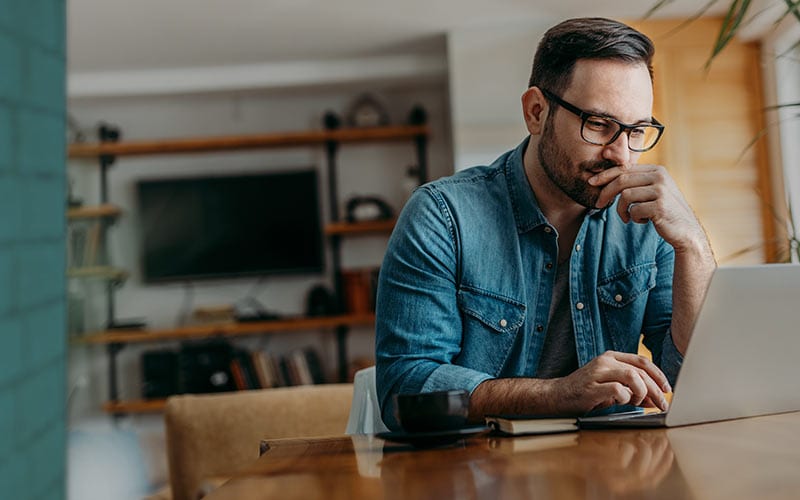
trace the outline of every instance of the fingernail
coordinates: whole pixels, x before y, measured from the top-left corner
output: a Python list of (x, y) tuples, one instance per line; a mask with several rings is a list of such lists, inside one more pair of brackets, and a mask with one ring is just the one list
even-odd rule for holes
[(662, 387), (663, 392), (670, 393), (668, 392), (672, 392), (672, 389), (669, 383), (665, 383)]
[(667, 411), (668, 409), (668, 403), (666, 399), (662, 397), (661, 400), (661, 406), (662, 410)]
[(595, 176), (588, 178), (588, 183), (592, 185), (598, 184), (597, 183), (598, 181), (596, 176)]

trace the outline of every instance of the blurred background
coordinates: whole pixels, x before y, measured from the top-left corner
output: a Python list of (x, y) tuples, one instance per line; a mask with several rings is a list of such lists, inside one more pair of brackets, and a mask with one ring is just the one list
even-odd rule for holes
[[(707, 65), (731, 1), (720, 1), (703, 11), (697, 1), (543, 0), (452, 1), (186, 0), (124, 2), (120, 0), (12, 0), (0, 10), (0, 61), (7, 70), (0, 80), (0, 193), (8, 222), (0, 232), (1, 324), (0, 385), (0, 477), (19, 498), (141, 498), (161, 490), (168, 480), (161, 409), (167, 395), (349, 380), (355, 370), (373, 364), (372, 305), (374, 281), (395, 216), (416, 185), (473, 165), (486, 164), (526, 138), (520, 108), (537, 42), (547, 28), (568, 17), (603, 16), (627, 21), (656, 41), (655, 116), (668, 127), (660, 145), (641, 160), (667, 166), (708, 231), (721, 266), (788, 261), (797, 247), (789, 206), (800, 207), (800, 134), (797, 107), (779, 105), (800, 102), (800, 24), (780, 1), (755, 1), (724, 50)], [(289, 182), (268, 195), (248, 195), (247, 185), (273, 185)], [(305, 181), (291, 175), (310, 171)]]

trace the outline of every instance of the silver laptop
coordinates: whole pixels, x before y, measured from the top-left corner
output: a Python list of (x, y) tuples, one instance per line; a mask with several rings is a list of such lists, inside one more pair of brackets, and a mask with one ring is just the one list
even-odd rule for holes
[(800, 359), (800, 265), (774, 264), (748, 267), (723, 267), (716, 270), (697, 321), (676, 383), (671, 406), (667, 412), (651, 414), (614, 414), (579, 419), (580, 428), (636, 427), (669, 427), (800, 410)]

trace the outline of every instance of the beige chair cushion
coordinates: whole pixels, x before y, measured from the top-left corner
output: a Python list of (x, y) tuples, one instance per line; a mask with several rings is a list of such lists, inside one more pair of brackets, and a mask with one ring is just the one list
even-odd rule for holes
[(183, 395), (169, 398), (165, 410), (166, 435), (171, 488), (174, 500), (196, 500), (198, 488), (206, 478), (230, 475), (257, 459), (260, 440), (277, 438), (344, 435), (353, 395), (353, 384), (328, 384), (324, 385), (279, 388), (212, 395)]

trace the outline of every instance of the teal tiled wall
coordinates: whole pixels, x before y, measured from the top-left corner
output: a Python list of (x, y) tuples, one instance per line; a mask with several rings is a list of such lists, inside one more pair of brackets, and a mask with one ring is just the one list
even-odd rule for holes
[(19, 499), (60, 499), (65, 497), (65, 380), (66, 376), (65, 289), (65, 66), (65, 0), (0, 0), (0, 497)]

